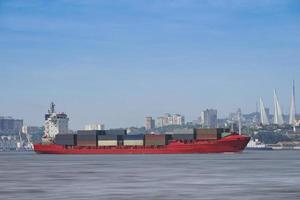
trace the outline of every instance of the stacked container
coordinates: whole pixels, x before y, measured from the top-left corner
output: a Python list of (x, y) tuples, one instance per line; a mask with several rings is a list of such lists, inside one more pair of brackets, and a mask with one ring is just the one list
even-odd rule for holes
[(232, 134), (229, 132), (224, 132), (222, 133), (221, 134), (221, 138), (226, 137)]
[(127, 131), (124, 129), (111, 129), (109, 130), (105, 130), (105, 134), (108, 135), (117, 135), (122, 136), (127, 135)]
[(93, 130), (89, 131), (84, 130), (84, 131), (79, 130), (81, 131), (77, 131), (77, 146), (88, 146), (93, 147), (97, 146), (97, 136), (100, 134), (104, 134), (100, 132), (102, 131)]
[(194, 140), (194, 130), (192, 129), (175, 129), (172, 136), (173, 138), (173, 140)]
[(145, 146), (157, 146), (166, 145), (167, 143), (167, 136), (165, 135), (160, 135), (148, 134), (146, 135), (145, 136)]
[(57, 134), (55, 137), (54, 142), (55, 144), (62, 145), (67, 145), (72, 146), (76, 145), (77, 137), (77, 135), (75, 134)]
[(78, 129), (77, 134), (92, 134), (101, 135), (105, 135), (106, 134), (104, 130), (79, 130)]
[(118, 136), (116, 135), (98, 135), (98, 140), (97, 142), (98, 146), (117, 146), (118, 144)]
[(194, 129), (195, 135), (195, 139), (200, 140), (216, 140), (221, 138), (221, 134), (225, 131), (224, 130), (223, 128), (202, 128), (200, 129)]
[(144, 144), (144, 135), (127, 135), (123, 137), (123, 145), (126, 146), (143, 146)]

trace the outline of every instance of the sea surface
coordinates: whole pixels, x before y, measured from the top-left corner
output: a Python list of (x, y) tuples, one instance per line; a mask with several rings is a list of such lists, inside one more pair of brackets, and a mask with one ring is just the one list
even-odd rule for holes
[(178, 155), (44, 155), (31, 152), (24, 153), (18, 152), (0, 152), (0, 200), (44, 200), (94, 199), (129, 200), (153, 200), (160, 199), (171, 200), (212, 199), (257, 200), (261, 199), (266, 200), (286, 199), (293, 200), (300, 199), (300, 151), (245, 151), (244, 153), (232, 154), (210, 154)]

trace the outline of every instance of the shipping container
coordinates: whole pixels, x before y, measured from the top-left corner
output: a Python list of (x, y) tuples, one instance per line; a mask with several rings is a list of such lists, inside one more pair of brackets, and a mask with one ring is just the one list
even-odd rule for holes
[(225, 128), (224, 127), (223, 132), (229, 133), (230, 131), (230, 129), (229, 128)]
[(213, 140), (220, 139), (221, 137), (221, 135), (224, 131), (225, 130), (227, 131), (229, 129), (217, 128), (203, 128), (199, 129), (194, 129), (195, 133), (195, 139), (202, 140)]
[(146, 135), (145, 136), (145, 144), (146, 146), (150, 146), (154, 145), (152, 146), (166, 145), (167, 143), (166, 137), (168, 136), (164, 135), (158, 135), (148, 134)]
[(144, 144), (144, 140), (123, 140), (123, 145), (126, 146), (143, 146)]
[(93, 147), (94, 147), (98, 146), (97, 145), (96, 139), (95, 141), (87, 141), (77, 140), (77, 146)]
[(75, 134), (57, 134), (55, 137), (54, 142), (55, 144), (62, 145), (68, 145), (72, 146), (76, 145), (77, 137), (77, 135)]
[(98, 140), (118, 140), (118, 136), (116, 135), (98, 135)]
[(105, 135), (105, 131), (103, 130), (79, 130), (78, 129), (77, 134), (89, 134), (96, 135), (94, 134), (99, 135)]
[(109, 130), (105, 130), (105, 134), (108, 135), (123, 135), (121, 136), (127, 135), (127, 131), (124, 129), (111, 129)]
[(104, 146), (117, 146), (118, 144), (118, 140), (98, 140), (98, 146), (101, 146), (99, 147)]
[(194, 134), (175, 134), (172, 136), (173, 140), (194, 140)]
[(194, 129), (194, 133), (199, 134), (220, 134), (224, 132), (224, 129), (222, 128), (202, 128), (198, 129)]
[(77, 146), (97, 146), (97, 133), (96, 131), (92, 131), (88, 133), (84, 131), (85, 132), (77, 132)]
[(137, 135), (129, 135), (123, 136), (123, 140), (144, 140), (144, 135), (143, 134), (139, 134)]
[(186, 128), (182, 129), (176, 129), (173, 131), (173, 135), (178, 134), (182, 135), (183, 134), (194, 134), (194, 129), (189, 129)]
[(195, 139), (200, 140), (217, 140), (219, 138), (218, 135), (219, 134), (209, 133), (196, 133), (195, 135)]
[(226, 137), (232, 134), (229, 132), (223, 132), (225, 133), (221, 133), (221, 137), (224, 138), (222, 137)]

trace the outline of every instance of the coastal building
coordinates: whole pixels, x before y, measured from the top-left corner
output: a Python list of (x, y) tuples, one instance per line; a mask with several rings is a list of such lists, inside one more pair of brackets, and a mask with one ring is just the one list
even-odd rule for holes
[(158, 117), (156, 121), (156, 127), (159, 128), (163, 127), (164, 125), (164, 117)]
[(156, 123), (156, 127), (162, 127), (172, 125), (184, 125), (185, 123), (185, 117), (183, 115), (177, 114), (172, 115), (168, 113), (167, 113), (163, 116), (158, 117)]
[(0, 133), (7, 134), (15, 134), (19, 133), (22, 129), (23, 124), (23, 120), (19, 119), (15, 119), (11, 117), (0, 117)]
[(215, 109), (207, 109), (201, 112), (201, 125), (206, 128), (217, 128), (217, 110)]
[(85, 130), (104, 130), (105, 128), (104, 124), (87, 124), (89, 125), (85, 125)]
[(42, 128), (43, 127), (33, 126), (22, 126), (22, 133), (30, 135), (36, 133), (41, 132)]
[(173, 125), (184, 125), (185, 123), (185, 117), (179, 114), (175, 114), (174, 116), (173, 114)]
[(165, 115), (164, 113), (163, 122), (163, 126), (167, 126), (170, 125), (171, 117), (172, 116), (168, 113), (166, 113)]
[(155, 128), (155, 120), (151, 117), (146, 117), (145, 120), (145, 128), (146, 130), (150, 130)]

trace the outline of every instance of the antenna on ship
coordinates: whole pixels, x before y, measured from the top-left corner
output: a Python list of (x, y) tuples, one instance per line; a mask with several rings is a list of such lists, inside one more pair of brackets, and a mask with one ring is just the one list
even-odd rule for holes
[(50, 109), (48, 111), (49, 114), (51, 114), (55, 113), (55, 106), (54, 102), (51, 102), (50, 107)]

